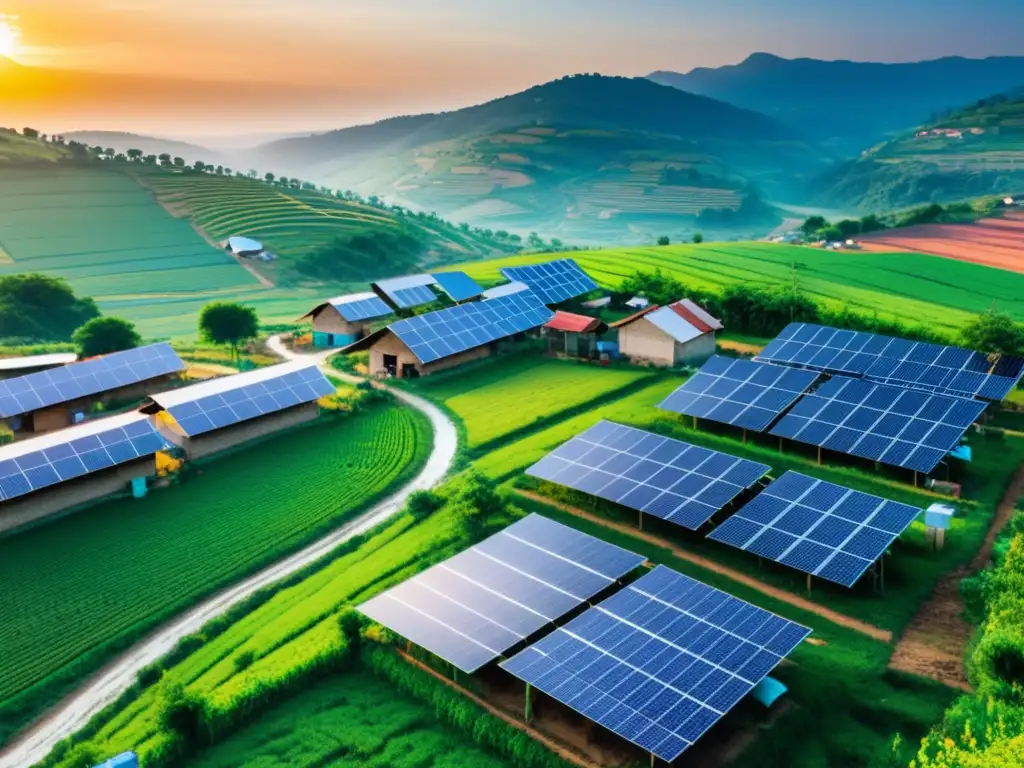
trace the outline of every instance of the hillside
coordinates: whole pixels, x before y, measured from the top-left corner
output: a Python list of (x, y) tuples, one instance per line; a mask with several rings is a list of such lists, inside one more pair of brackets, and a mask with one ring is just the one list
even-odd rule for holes
[(226, 160), (213, 150), (186, 142), (122, 132), (108, 131), (75, 131), (62, 134), (67, 141), (75, 141), (89, 145), (115, 149), (119, 153), (125, 153), (130, 149), (137, 149), (146, 154), (179, 156), (190, 163), (200, 160), (214, 164), (225, 164)]
[[(540, 230), (574, 242), (645, 241), (656, 235), (685, 233), (694, 229), (732, 231), (770, 229), (778, 217), (760, 202), (759, 193), (770, 195), (792, 188), (795, 180), (821, 169), (826, 159), (801, 139), (799, 133), (764, 116), (704, 97), (689, 94), (641, 79), (580, 75), (561, 79), (483, 104), (449, 113), (401, 117), (370, 125), (266, 144), (255, 152), (254, 165), (280, 168), (330, 185), (347, 187), (491, 227)], [(699, 215), (707, 210), (732, 213)]]
[(855, 207), (863, 211), (880, 211), (933, 202), (943, 202), (988, 195), (1020, 195), (1024, 188), (1024, 93), (1016, 91), (1008, 95), (985, 99), (970, 107), (924, 124), (917, 129), (865, 152), (861, 157), (827, 173), (812, 185), (813, 204), (822, 206)]
[(853, 156), (895, 132), (904, 131), (952, 108), (1024, 84), (1024, 57), (996, 57), (984, 59), (946, 58), (920, 62), (895, 64), (807, 59), (785, 59), (766, 53), (755, 53), (739, 64), (713, 68), (698, 68), (686, 73), (659, 71), (648, 76), (653, 81), (758, 111), (800, 129), (842, 155)]

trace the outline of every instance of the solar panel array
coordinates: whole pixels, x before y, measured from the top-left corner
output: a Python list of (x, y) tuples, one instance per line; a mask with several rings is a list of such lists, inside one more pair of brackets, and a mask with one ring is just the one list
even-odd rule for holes
[(673, 412), (712, 420), (759, 432), (768, 428), (774, 420), (819, 378), (817, 373), (747, 360), (712, 356), (696, 374), (663, 401), (658, 407)]
[(479, 302), (473, 302), (401, 320), (388, 327), (398, 336), (422, 363), (429, 363), (542, 325), (554, 315), (533, 292), (523, 292)]
[(501, 667), (534, 687), (669, 763), (695, 742), (750, 691), (811, 633), (808, 629), (664, 567), (659, 566), (635, 582), (504, 663)]
[(299, 362), (282, 364), (246, 373), (234, 374), (151, 397), (155, 402), (167, 410), (188, 437), (193, 437), (304, 403), (308, 403), (335, 392), (336, 388), (314, 364)]
[(184, 370), (185, 365), (166, 342), (115, 353), (28, 375), (0, 381), (0, 418), (5, 418), (60, 404)]
[(135, 413), (85, 423), (46, 435), (11, 444), (0, 448), (0, 501), (16, 498), (37, 490), (150, 455), (169, 447), (146, 416)]
[(645, 558), (533, 513), (468, 550), (425, 571), (359, 606), (361, 612), (469, 674), (611, 585), (644, 562)]
[(975, 397), (998, 401), (1005, 398), (1024, 374), (1024, 359), (1001, 355), (994, 363), (982, 353), (965, 349), (802, 323), (792, 323), (758, 355), (758, 360), (794, 365), (827, 372), (862, 376), (877, 381), (958, 396)]
[(476, 282), (465, 273), (460, 271), (433, 273), (431, 276), (439, 287), (454, 301), (459, 302), (480, 296), (484, 291)]
[(921, 509), (854, 490), (789, 471), (713, 531), (708, 538), (755, 554), (850, 588), (921, 513)]
[(597, 284), (571, 259), (562, 259), (540, 264), (521, 267), (504, 268), (499, 271), (506, 279), (524, 283), (547, 304), (556, 304), (587, 293), (598, 288)]
[(693, 530), (702, 526), (717, 512), (770, 471), (771, 467), (608, 421), (601, 422), (561, 446), (527, 470), (528, 475), (575, 489), (643, 512)]
[(938, 395), (839, 376), (835, 376), (812, 393), (803, 397), (771, 430), (771, 434), (891, 465), (928, 473), (955, 447), (971, 424), (981, 415), (987, 404), (980, 401)]
[(330, 300), (330, 304), (335, 307), (344, 319), (349, 322), (355, 322), (384, 316), (391, 314), (392, 310), (380, 297), (370, 292), (345, 296)]
[(380, 281), (372, 284), (379, 290), (398, 308), (407, 309), (436, 301), (438, 297), (430, 286), (435, 282), (433, 277), (424, 274), (394, 278)]

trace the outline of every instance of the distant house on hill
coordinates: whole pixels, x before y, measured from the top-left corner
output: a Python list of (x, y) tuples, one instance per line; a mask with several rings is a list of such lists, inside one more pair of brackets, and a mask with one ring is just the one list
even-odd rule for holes
[(619, 353), (635, 362), (671, 367), (702, 362), (714, 354), (716, 347), (715, 332), (723, 329), (722, 323), (689, 299), (684, 299), (664, 307), (650, 306), (631, 316), (611, 324), (610, 328), (618, 332)]
[(593, 359), (598, 357), (597, 343), (600, 336), (608, 330), (608, 326), (599, 319), (562, 311), (556, 311), (554, 316), (543, 327), (542, 333), (547, 343), (548, 352), (553, 355)]
[(235, 256), (241, 258), (263, 258), (266, 253), (266, 251), (262, 243), (256, 240), (240, 236), (232, 236), (226, 241), (224, 247)]

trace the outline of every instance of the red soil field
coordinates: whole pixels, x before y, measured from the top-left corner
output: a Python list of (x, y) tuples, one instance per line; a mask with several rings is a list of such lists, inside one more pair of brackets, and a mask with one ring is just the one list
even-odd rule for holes
[(859, 239), (863, 249), (870, 252), (910, 252), (928, 254), (1024, 273), (1024, 212), (1013, 211), (998, 219), (986, 219), (973, 224), (927, 224), (863, 235)]

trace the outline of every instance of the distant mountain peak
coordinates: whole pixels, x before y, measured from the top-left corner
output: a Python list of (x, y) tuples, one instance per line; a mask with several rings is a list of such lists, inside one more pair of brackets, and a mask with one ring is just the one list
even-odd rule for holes
[(784, 58), (768, 52), (753, 52), (746, 59), (741, 62), (740, 66), (749, 65), (754, 65), (773, 64), (786, 61)]

